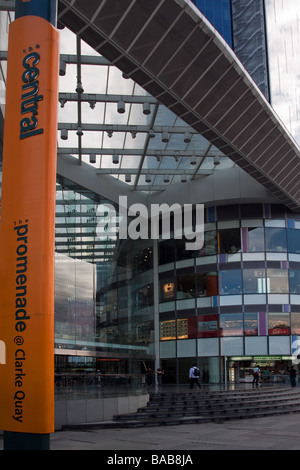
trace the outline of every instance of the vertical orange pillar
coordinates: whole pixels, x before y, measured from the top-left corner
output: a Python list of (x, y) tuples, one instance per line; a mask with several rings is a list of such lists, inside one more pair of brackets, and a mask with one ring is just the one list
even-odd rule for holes
[(10, 25), (9, 38), (6, 101), (4, 131), (3, 174), (1, 205), (0, 248), (0, 340), (4, 341), (6, 350), (6, 363), (0, 365), (0, 428), (5, 431), (4, 443), (7, 449), (34, 448), (48, 448), (49, 434), (54, 431), (54, 251), (56, 172), (58, 82), (59, 70), (59, 34), (52, 22), (57, 0), (16, 0), (16, 20)]

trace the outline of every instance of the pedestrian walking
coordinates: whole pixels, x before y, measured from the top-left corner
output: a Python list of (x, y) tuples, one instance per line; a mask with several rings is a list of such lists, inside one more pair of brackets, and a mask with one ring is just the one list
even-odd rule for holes
[(252, 375), (253, 375), (252, 387), (254, 388), (256, 386), (257, 389), (259, 385), (259, 381), (260, 371), (259, 366), (257, 363), (256, 365), (253, 369)]
[(199, 382), (200, 371), (196, 364), (193, 364), (189, 371), (189, 375), (190, 389), (194, 389), (193, 388), (195, 384), (197, 385), (200, 390), (201, 388), (201, 386)]

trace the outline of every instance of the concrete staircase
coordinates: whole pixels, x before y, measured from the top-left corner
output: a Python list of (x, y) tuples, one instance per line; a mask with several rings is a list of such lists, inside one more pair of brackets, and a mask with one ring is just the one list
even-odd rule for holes
[(202, 423), (211, 421), (220, 422), (227, 420), (235, 420), (291, 413), (300, 412), (300, 388), (270, 388), (253, 389), (255, 390), (213, 392), (197, 391), (193, 393), (157, 393), (151, 394), (150, 399), (147, 406), (138, 410), (136, 413), (115, 416), (112, 424), (116, 427), (131, 427), (186, 424), (191, 423)]
[(110, 421), (93, 422), (63, 426), (63, 429), (91, 429), (128, 428), (152, 426), (160, 426), (212, 422), (222, 422), (226, 420), (235, 420), (269, 416), (292, 413), (300, 413), (300, 387), (292, 388), (271, 386), (257, 389), (249, 389), (230, 391), (212, 391), (198, 390), (190, 392), (171, 392), (151, 393), (147, 406), (139, 409), (134, 413), (117, 415)]

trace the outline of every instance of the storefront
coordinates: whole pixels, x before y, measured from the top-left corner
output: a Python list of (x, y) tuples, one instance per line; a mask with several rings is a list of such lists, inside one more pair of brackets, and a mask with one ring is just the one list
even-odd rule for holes
[(292, 356), (268, 355), (269, 356), (252, 356), (244, 357), (246, 356), (226, 357), (225, 360), (225, 368), (227, 371), (227, 381), (230, 383), (245, 383), (252, 382), (252, 376), (251, 372), (257, 363), (261, 371), (261, 379), (262, 383), (287, 383), (289, 380), (289, 373), (292, 363)]

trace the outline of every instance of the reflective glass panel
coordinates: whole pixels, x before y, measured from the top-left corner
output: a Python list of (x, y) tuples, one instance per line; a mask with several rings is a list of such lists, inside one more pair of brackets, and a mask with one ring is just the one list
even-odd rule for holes
[(285, 313), (282, 312), (278, 313), (269, 313), (268, 316), (268, 331), (269, 335), (289, 335), (290, 333), (290, 317), (289, 313)]
[(293, 293), (300, 294), (300, 269), (291, 269), (289, 270), (289, 274), (290, 292)]
[(279, 293), (288, 293), (289, 291), (288, 278), (288, 270), (284, 269), (267, 269), (267, 292), (270, 293), (274, 294)]
[(262, 293), (266, 293), (266, 286), (265, 269), (244, 269), (243, 272), (243, 291), (245, 294)]
[(268, 227), (265, 228), (266, 246), (266, 251), (281, 252), (286, 252), (287, 250), (286, 229), (282, 228)]
[(258, 334), (258, 314), (256, 313), (245, 313), (244, 316), (244, 334), (247, 336), (257, 336)]
[(219, 289), (220, 295), (230, 295), (241, 294), (242, 292), (242, 274), (241, 270), (229, 270), (227, 271), (219, 271)]
[(224, 337), (225, 336), (242, 336), (243, 334), (243, 315), (241, 314), (220, 314), (220, 336)]

